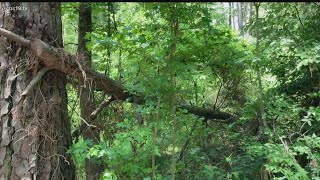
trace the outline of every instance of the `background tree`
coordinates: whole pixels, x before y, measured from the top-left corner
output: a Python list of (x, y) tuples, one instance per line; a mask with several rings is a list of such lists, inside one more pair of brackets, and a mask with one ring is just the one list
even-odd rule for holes
[[(86, 79), (79, 81), (81, 87), (79, 92), (79, 96), (80, 102), (79, 101), (81, 116), (84, 122), (80, 124), (90, 123), (89, 126), (84, 129), (81, 133), (85, 139), (92, 139), (96, 143), (98, 143), (100, 139), (100, 129), (104, 126), (100, 126), (104, 123), (99, 122), (99, 120), (92, 120), (95, 119), (91, 117), (91, 113), (93, 113), (95, 109), (95, 100), (94, 96), (93, 83), (94, 83), (92, 79)], [(92, 4), (90, 3), (81, 2), (79, 8), (79, 14), (78, 37), (78, 52), (80, 55), (81, 60), (86, 66), (91, 67), (92, 59), (92, 52), (87, 48), (91, 42), (92, 28)], [(86, 161), (86, 179), (98, 179), (100, 174), (102, 173), (104, 169), (103, 165), (97, 163), (88, 159)]]

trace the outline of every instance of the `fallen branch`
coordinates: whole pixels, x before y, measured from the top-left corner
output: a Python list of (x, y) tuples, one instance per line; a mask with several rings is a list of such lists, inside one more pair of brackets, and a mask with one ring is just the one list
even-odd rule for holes
[(40, 60), (42, 62), (47, 66), (65, 73), (73, 77), (77, 77), (83, 79), (83, 71), (86, 75), (85, 79), (92, 79), (94, 88), (102, 89), (106, 94), (111, 94), (117, 99), (125, 101), (129, 98), (129, 102), (138, 102), (142, 103), (140, 96), (133, 95), (128, 93), (129, 92), (124, 91), (124, 87), (116, 81), (103, 74), (94, 71), (81, 63), (82, 69), (81, 71), (77, 62), (78, 57), (70, 54), (61, 49), (58, 49), (51, 46), (38, 39), (34, 39), (30, 41), (30, 48)]
[(5, 37), (10, 40), (15, 42), (25, 47), (29, 48), (29, 46), (30, 40), (28, 40), (20, 36), (15, 34), (16, 33), (12, 33), (11, 31), (6, 30), (2, 28), (0, 28), (0, 35)]
[(104, 74), (98, 73), (94, 71), (82, 64), (81, 65), (83, 70), (84, 71), (80, 70), (76, 60), (81, 57), (74, 56), (68, 53), (61, 49), (56, 48), (47, 44), (41, 40), (37, 39), (28, 40), (22, 37), (4, 29), (0, 27), (0, 35), (1, 35), (21, 45), (30, 49), (39, 59), (45, 66), (58, 70), (66, 74), (71, 76), (76, 77), (83, 79), (83, 71), (85, 72), (87, 79), (92, 79), (94, 83), (95, 88), (101, 89), (108, 94), (114, 95), (116, 99), (122, 100), (126, 101), (128, 97), (130, 102), (138, 102), (142, 99), (138, 96), (127, 93), (129, 92), (124, 91), (122, 85), (106, 76)]
[[(77, 63), (78, 56), (69, 54), (62, 49), (58, 49), (53, 47), (38, 39), (28, 40), (22, 37), (4, 29), (0, 27), (0, 35), (5, 37), (30, 49), (38, 58), (45, 66), (51, 69), (55, 69), (68, 75), (74, 78), (84, 79), (82, 71), (79, 69), (79, 65)], [(82, 69), (86, 75), (86, 79), (91, 79), (93, 82), (93, 86), (95, 89), (99, 89), (103, 91), (107, 94), (112, 95), (115, 99), (142, 104), (144, 103), (143, 95), (130, 94), (130, 93), (126, 91), (124, 87), (116, 81), (103, 74), (94, 71), (88, 67), (81, 63)], [(206, 119), (221, 120), (225, 122), (233, 122), (236, 118), (232, 115), (228, 113), (222, 112), (215, 110), (207, 109), (199, 107), (187, 105), (184, 105), (179, 108), (187, 109), (189, 113), (191, 113), (205, 118)]]
[(225, 112), (217, 111), (219, 110), (214, 110), (206, 108), (198, 107), (199, 106), (185, 105), (181, 105), (180, 108), (185, 109), (190, 113), (197, 115), (206, 119), (207, 120), (220, 120), (221, 122), (225, 122), (230, 123), (235, 121), (236, 119), (236, 117), (235, 116)]

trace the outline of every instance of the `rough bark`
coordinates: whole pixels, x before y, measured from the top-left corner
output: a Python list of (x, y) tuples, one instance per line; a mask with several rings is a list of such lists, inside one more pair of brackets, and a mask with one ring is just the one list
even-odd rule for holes
[[(74, 179), (74, 167), (70, 157), (66, 152), (71, 143), (70, 126), (67, 109), (67, 98), (65, 84), (66, 83), (64, 74), (56, 70), (51, 70), (46, 73), (37, 84), (26, 96), (21, 96), (21, 94), (43, 66), (32, 52), (19, 44), (17, 44), (9, 38), (0, 37), (0, 132), (1, 136), (0, 155), (0, 179), (9, 179), (13, 180), (28, 179)], [(48, 43), (52, 46), (62, 48), (62, 32), (60, 8), (60, 3), (19, 3), (0, 3), (0, 13), (2, 16), (0, 23), (4, 28), (28, 39), (36, 38)]]

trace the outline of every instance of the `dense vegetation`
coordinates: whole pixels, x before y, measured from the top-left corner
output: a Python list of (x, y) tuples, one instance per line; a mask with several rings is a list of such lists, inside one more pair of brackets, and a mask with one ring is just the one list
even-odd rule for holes
[[(69, 150), (77, 167), (77, 177), (85, 180), (86, 173), (85, 168), (89, 161), (103, 167), (102, 179), (302, 179), (320, 179), (320, 143), (320, 3), (103, 3), (91, 3), (92, 15), (92, 32), (82, 37), (89, 41), (86, 46), (91, 52), (91, 65), (95, 70), (105, 74), (122, 84), (125, 90), (142, 98), (143, 103), (139, 102), (114, 100), (107, 105), (95, 119), (99, 127), (90, 129), (99, 135), (96, 139), (83, 137), (79, 131)], [(81, 3), (62, 3), (64, 48), (73, 53), (77, 52), (79, 15), (79, 7)], [(70, 81), (68, 85), (69, 111), (72, 122), (72, 131), (76, 132), (84, 121), (90, 126), (90, 122), (81, 116), (78, 92), (85, 84)], [(86, 84), (87, 88), (93, 92), (92, 98), (96, 107), (111, 95), (90, 88), (90, 84)], [(210, 116), (210, 112), (219, 112), (231, 115), (226, 118)], [(193, 114), (191, 108), (199, 113)]]

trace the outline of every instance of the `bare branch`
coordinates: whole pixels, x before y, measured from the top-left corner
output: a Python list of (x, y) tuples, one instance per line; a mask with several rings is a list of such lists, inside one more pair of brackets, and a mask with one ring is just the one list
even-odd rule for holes
[(104, 109), (104, 107), (108, 106), (113, 100), (115, 100), (113, 96), (111, 96), (106, 100), (105, 100), (99, 105), (97, 109), (92, 112), (90, 116), (91, 119), (95, 119), (100, 112)]
[(22, 45), (23, 46), (24, 46), (28, 48), (29, 48), (29, 46), (30, 40), (28, 40), (20, 36), (15, 34), (15, 33), (10, 32), (12, 31), (8, 31), (2, 28), (0, 28), (0, 35), (5, 37), (10, 40)]
[(29, 84), (22, 93), (21, 96), (25, 96), (29, 94), (29, 93), (41, 79), (46, 72), (52, 68), (46, 67), (45, 67), (41, 69), (37, 74), (31, 81)]

